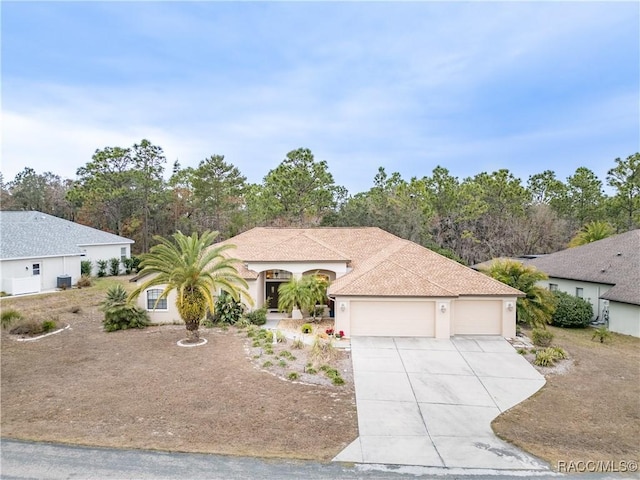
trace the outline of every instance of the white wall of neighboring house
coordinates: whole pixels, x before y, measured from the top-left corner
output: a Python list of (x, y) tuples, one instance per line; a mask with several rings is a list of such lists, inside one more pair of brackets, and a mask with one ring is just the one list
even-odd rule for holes
[(618, 333), (640, 337), (640, 306), (611, 301), (609, 303), (609, 330)]
[[(112, 258), (117, 258), (119, 259), (131, 257), (131, 244), (127, 243), (121, 244), (97, 245), (79, 245), (80, 249), (85, 256), (81, 259), (85, 261), (88, 260), (92, 262), (92, 275), (96, 275), (98, 270), (97, 261), (100, 260), (104, 260), (108, 261)], [(124, 272), (124, 268), (121, 262), (120, 268), (121, 273)]]
[[(166, 309), (158, 308), (153, 308), (154, 302), (149, 305), (148, 298), (148, 292), (151, 290), (164, 290), (164, 285), (152, 287), (142, 292), (137, 298), (136, 303), (139, 307), (147, 311), (151, 322), (155, 324), (165, 324), (184, 323), (177, 312), (176, 301), (177, 295), (175, 290), (171, 291), (167, 296)], [(137, 281), (137, 286), (141, 286), (148, 277)]]
[(76, 283), (80, 276), (80, 264), (81, 258), (78, 254), (74, 256), (66, 256), (8, 260), (1, 261), (2, 291), (12, 295), (16, 295), (28, 293), (36, 293), (42, 291), (57, 289), (59, 276), (70, 276), (72, 285)]
[(593, 315), (592, 320), (601, 319), (605, 309), (606, 301), (600, 299), (613, 285), (586, 282), (552, 277), (548, 278), (550, 279), (539, 282), (539, 286), (550, 289), (550, 285), (555, 284), (558, 290), (577, 297), (577, 289), (582, 288), (582, 298), (590, 303), (593, 309)]

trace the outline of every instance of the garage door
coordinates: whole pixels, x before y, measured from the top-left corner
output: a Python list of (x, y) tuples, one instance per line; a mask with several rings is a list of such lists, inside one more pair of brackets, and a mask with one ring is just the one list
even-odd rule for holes
[(454, 334), (459, 335), (502, 335), (502, 300), (472, 300), (462, 301), (458, 300), (455, 304)]
[(414, 336), (435, 337), (435, 307), (434, 302), (416, 301), (373, 301), (352, 301), (350, 305), (351, 313), (351, 336)]

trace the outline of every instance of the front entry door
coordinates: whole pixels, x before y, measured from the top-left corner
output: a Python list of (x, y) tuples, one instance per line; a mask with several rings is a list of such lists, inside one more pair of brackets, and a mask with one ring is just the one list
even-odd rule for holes
[(278, 310), (278, 289), (281, 283), (282, 282), (266, 281), (266, 299), (268, 299), (268, 310)]

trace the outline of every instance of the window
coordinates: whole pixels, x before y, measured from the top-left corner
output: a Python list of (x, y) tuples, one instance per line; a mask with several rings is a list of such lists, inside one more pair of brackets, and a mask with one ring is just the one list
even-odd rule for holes
[(576, 297), (583, 298), (583, 288), (579, 287), (577, 287), (576, 290)]
[(121, 251), (120, 255), (121, 259), (121, 261), (123, 264), (126, 258), (126, 247), (121, 247)]
[(147, 291), (147, 310), (167, 310), (167, 299), (165, 298), (158, 300), (161, 295), (162, 291), (161, 289), (152, 289)]
[(36, 263), (32, 264), (32, 275), (40, 275), (40, 265), (39, 263)]
[(553, 292), (558, 290), (558, 284), (550, 283), (549, 286), (549, 290)]

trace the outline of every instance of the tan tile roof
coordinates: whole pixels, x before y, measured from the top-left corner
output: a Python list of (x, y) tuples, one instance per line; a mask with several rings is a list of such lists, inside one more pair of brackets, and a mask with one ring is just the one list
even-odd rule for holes
[[(258, 227), (243, 233), (224, 242), (234, 244), (237, 249), (230, 250), (229, 254), (244, 261), (292, 262), (297, 261), (347, 261), (352, 271), (334, 281), (328, 290), (331, 295), (394, 296), (438, 296), (453, 297), (463, 295), (523, 295), (519, 291), (412, 242), (402, 239), (375, 227), (347, 228), (321, 228), (303, 229)], [(244, 278), (255, 278), (256, 274), (243, 267), (241, 273)]]

